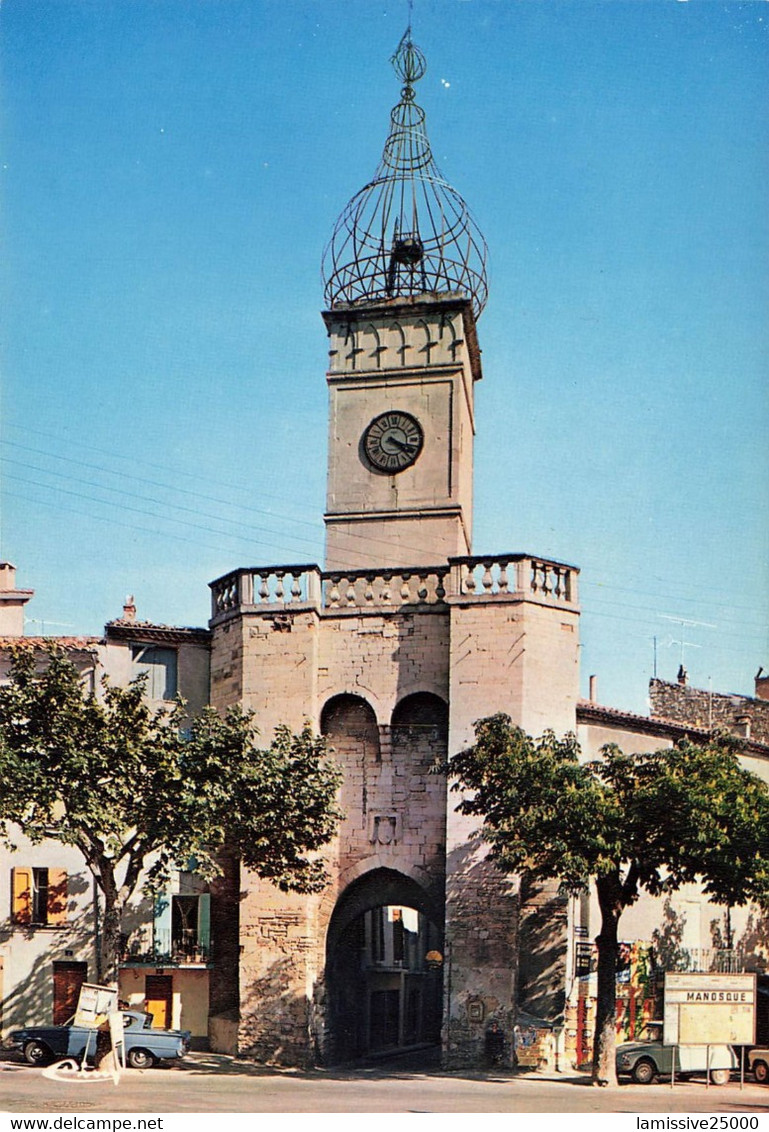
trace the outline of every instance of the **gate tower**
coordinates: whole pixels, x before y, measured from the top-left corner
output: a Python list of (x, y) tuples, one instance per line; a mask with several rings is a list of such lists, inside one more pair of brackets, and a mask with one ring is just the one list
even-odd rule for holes
[(254, 711), (265, 742), (280, 722), (299, 729), (307, 718), (326, 734), (345, 775), (340, 801), (345, 817), (327, 855), (330, 885), (318, 896), (285, 895), (230, 863), (212, 905), (212, 935), (220, 942), (211, 982), (212, 1047), (292, 1064), (338, 1061), (440, 1041), (446, 1066), (476, 1065), (483, 1061), (486, 1032), (494, 1021), (509, 1036), (517, 1006), (554, 1017), (563, 1006), (565, 948), (565, 907), (549, 889), (526, 893), (491, 864), (470, 820), (455, 813), (457, 797), (435, 767), (472, 740), (475, 719), (503, 710), (528, 731), (575, 729), (578, 682), (577, 569), (522, 552), (472, 556), (474, 390), (482, 375), (475, 325), (487, 299), (485, 243), (460, 195), (445, 181), (434, 161), (414, 87), (427, 67), (408, 29), (391, 60), (402, 86), (380, 163), (372, 180), (351, 199), (335, 226), (323, 260), (328, 340), (329, 437), (325, 564), (240, 568), (212, 583), (212, 703), (220, 708), (237, 702)]

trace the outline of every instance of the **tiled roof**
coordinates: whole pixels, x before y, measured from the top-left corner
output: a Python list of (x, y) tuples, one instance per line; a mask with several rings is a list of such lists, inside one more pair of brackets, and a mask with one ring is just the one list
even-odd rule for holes
[(127, 640), (159, 640), (171, 643), (181, 643), (185, 641), (196, 641), (207, 644), (211, 639), (211, 633), (209, 629), (194, 627), (184, 627), (164, 625), (146, 621), (140, 621), (121, 618), (106, 623), (105, 630), (107, 638)]
[(9, 649), (19, 647), (46, 649), (53, 647), (57, 647), (67, 651), (85, 650), (90, 651), (94, 650), (99, 644), (103, 643), (103, 638), (92, 636), (22, 636), (0, 637), (0, 649)]
[[(652, 718), (597, 704), (591, 701), (579, 700), (577, 706), (577, 722), (587, 724), (591, 723), (623, 726), (627, 729), (645, 734), (669, 738), (675, 740), (687, 737), (698, 740), (705, 740), (710, 737), (711, 732), (703, 728), (668, 719)], [(765, 757), (769, 756), (769, 745), (753, 740), (744, 740), (746, 753), (754, 753)]]

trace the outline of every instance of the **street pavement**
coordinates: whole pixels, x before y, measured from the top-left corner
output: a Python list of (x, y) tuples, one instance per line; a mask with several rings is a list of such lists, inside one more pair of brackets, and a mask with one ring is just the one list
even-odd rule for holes
[(644, 1086), (630, 1085), (601, 1089), (590, 1087), (588, 1075), (576, 1073), (557, 1074), (496, 1072), (456, 1073), (406, 1068), (384, 1063), (365, 1069), (296, 1071), (279, 1070), (220, 1055), (193, 1053), (182, 1064), (145, 1070), (126, 1070), (117, 1087), (110, 1080), (60, 1081), (46, 1076), (43, 1070), (27, 1066), (12, 1054), (0, 1059), (0, 1111), (7, 1113), (202, 1113), (216, 1112), (311, 1113), (516, 1113), (737, 1113), (760, 1114), (769, 1112), (769, 1087), (748, 1083), (706, 1088), (704, 1081)]

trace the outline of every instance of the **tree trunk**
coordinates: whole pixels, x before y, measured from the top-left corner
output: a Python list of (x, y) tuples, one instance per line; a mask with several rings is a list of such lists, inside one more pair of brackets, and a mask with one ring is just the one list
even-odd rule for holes
[(617, 1085), (615, 1058), (616, 1042), (616, 977), (618, 950), (618, 923), (622, 908), (618, 893), (618, 879), (611, 876), (595, 879), (601, 913), (601, 930), (596, 939), (598, 955), (597, 982), (597, 998), (592, 1073), (592, 1081), (595, 1086)]
[(101, 964), (102, 976), (105, 986), (113, 986), (117, 989), (119, 972), (121, 937), (121, 911), (111, 900), (105, 899), (105, 905), (101, 939)]
[[(113, 894), (105, 894), (105, 906), (100, 945), (101, 966), (103, 985), (118, 989), (121, 942), (122, 911)], [(112, 1050), (111, 1039), (108, 1027), (104, 1026), (98, 1030), (95, 1058), (97, 1070), (112, 1070)]]

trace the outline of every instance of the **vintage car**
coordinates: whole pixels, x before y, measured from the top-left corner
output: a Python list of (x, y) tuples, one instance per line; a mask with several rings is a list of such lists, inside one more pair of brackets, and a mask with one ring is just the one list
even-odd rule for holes
[(616, 1052), (616, 1071), (619, 1078), (630, 1076), (636, 1084), (650, 1084), (659, 1076), (672, 1077), (675, 1057), (675, 1078), (693, 1075), (706, 1075), (709, 1066), (711, 1084), (720, 1085), (728, 1083), (732, 1071), (739, 1068), (738, 1058), (729, 1045), (714, 1045), (680, 1046), (664, 1044), (661, 1038), (661, 1026), (656, 1023), (647, 1028), (647, 1040), (623, 1043), (618, 1046)]
[[(190, 1032), (152, 1029), (152, 1015), (138, 1010), (122, 1010), (125, 1039), (126, 1063), (133, 1068), (149, 1068), (157, 1062), (184, 1057), (189, 1048)], [(89, 1055), (92, 1060), (95, 1049), (94, 1030), (74, 1025), (73, 1018), (64, 1026), (32, 1027), (12, 1032), (8, 1042), (21, 1050), (26, 1061), (34, 1066), (65, 1058), (82, 1059), (90, 1033)]]
[(769, 1081), (769, 1048), (754, 1048), (748, 1052), (748, 1068), (753, 1074), (757, 1082), (762, 1083)]

